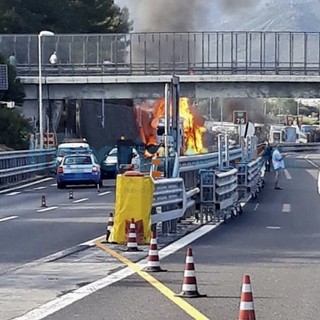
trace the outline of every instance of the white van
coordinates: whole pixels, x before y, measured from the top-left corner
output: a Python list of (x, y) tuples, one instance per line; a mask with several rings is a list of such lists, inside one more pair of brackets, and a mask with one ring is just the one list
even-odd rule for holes
[(61, 161), (65, 155), (67, 155), (79, 153), (89, 153), (93, 152), (89, 144), (85, 142), (65, 142), (60, 144), (59, 144), (57, 148), (56, 159), (56, 168), (61, 162)]

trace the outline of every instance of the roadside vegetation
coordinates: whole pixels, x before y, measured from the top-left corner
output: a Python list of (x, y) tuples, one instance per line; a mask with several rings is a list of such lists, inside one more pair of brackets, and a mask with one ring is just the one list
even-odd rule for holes
[[(41, 1), (27, 0), (21, 1), (19, 0), (0, 0), (0, 34), (37, 34), (42, 30), (49, 30), (57, 33), (126, 33), (130, 31), (132, 24), (129, 20), (129, 14), (127, 8), (120, 9), (112, 0), (95, 0), (91, 1), (81, 0), (76, 1), (72, 0)], [(0, 64), (8, 64), (8, 79), (9, 87), (7, 91), (0, 91), (0, 101), (4, 102), (15, 101), (15, 108), (9, 110), (5, 104), (0, 104), (0, 146), (0, 150), (15, 149), (25, 149), (29, 147), (29, 137), (33, 129), (28, 120), (24, 118), (21, 109), (25, 95), (23, 87), (16, 75), (15, 67), (9, 64), (6, 57), (1, 56), (0, 51)]]

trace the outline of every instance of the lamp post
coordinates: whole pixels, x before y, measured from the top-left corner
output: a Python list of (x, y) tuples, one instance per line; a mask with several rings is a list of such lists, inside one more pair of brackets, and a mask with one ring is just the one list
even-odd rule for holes
[(43, 139), (44, 141), (43, 132), (43, 115), (42, 96), (42, 56), (41, 47), (42, 49), (41, 42), (41, 38), (44, 36), (54, 36), (54, 33), (50, 31), (41, 31), (38, 35), (38, 62), (39, 74), (38, 78), (39, 88), (39, 125), (40, 145), (40, 149), (43, 149)]

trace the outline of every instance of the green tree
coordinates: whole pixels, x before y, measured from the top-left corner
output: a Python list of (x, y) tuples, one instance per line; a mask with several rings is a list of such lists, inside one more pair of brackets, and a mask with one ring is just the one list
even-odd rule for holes
[[(28, 120), (23, 117), (17, 109), (8, 109), (5, 104), (0, 104), (0, 143), (12, 148), (17, 149), (24, 149), (28, 147), (28, 134), (30, 131), (29, 124)], [(21, 106), (23, 102), (25, 96), (24, 89), (18, 78), (16, 76), (16, 71), (14, 66), (8, 64), (8, 90), (4, 91), (0, 91), (0, 100), (6, 102), (10, 101), (14, 101), (17, 106)], [(5, 58), (0, 56), (0, 64), (6, 64), (7, 62)]]
[(27, 149), (29, 145), (29, 138), (30, 126), (28, 120), (23, 117), (17, 109), (9, 109), (2, 105), (0, 107), (0, 144), (6, 145), (8, 147), (18, 150)]
[(112, 0), (57, 0), (53, 1), (33, 0), (0, 0), (0, 10), (1, 14), (0, 25), (0, 33), (18, 34), (35, 33), (46, 29), (54, 31), (56, 33), (126, 33), (131, 30), (131, 25), (127, 8), (120, 9)]

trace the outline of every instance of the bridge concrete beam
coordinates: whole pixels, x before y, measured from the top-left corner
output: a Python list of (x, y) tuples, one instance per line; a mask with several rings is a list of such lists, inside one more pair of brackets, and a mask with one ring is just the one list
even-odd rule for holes
[[(294, 98), (320, 98), (320, 76), (265, 75), (185, 75), (180, 77), (181, 96), (200, 98), (266, 98), (271, 97)], [(44, 99), (105, 99), (126, 99), (143, 98), (148, 99), (164, 97), (164, 84), (171, 81), (171, 76), (94, 76), (53, 77), (43, 77), (43, 89)], [(37, 100), (38, 96), (38, 77), (20, 77), (26, 88), (26, 100)]]

